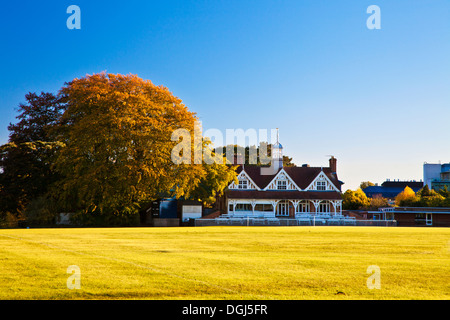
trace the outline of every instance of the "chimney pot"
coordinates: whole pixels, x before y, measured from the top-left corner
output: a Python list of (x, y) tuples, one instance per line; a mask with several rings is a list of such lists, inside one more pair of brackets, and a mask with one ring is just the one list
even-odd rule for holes
[(330, 167), (332, 173), (336, 173), (337, 171), (337, 159), (333, 156), (332, 156), (329, 161)]

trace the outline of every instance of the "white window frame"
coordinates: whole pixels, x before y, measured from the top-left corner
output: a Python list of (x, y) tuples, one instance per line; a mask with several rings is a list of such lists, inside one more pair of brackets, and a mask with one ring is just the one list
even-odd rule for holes
[(320, 181), (320, 180), (316, 182), (316, 185), (317, 191), (326, 191), (327, 189), (327, 182), (325, 181)]
[(248, 189), (248, 181), (246, 180), (239, 180), (238, 187), (238, 189)]
[[(277, 216), (289, 216), (289, 209), (290, 205), (289, 201), (280, 201), (277, 205)], [(280, 210), (280, 207), (284, 209)], [(282, 211), (281, 213), (279, 212)]]
[(277, 183), (277, 190), (287, 190), (287, 180), (278, 180)]
[(310, 204), (307, 202), (301, 202), (297, 205), (296, 212), (297, 213), (309, 213), (310, 211)]
[(308, 191), (312, 190), (319, 191), (317, 187), (317, 182), (320, 181), (325, 181), (326, 183), (326, 187), (325, 191), (335, 191), (340, 193), (341, 192), (325, 174), (323, 171), (310, 183), (310, 185), (305, 189), (303, 190)]
[(432, 226), (433, 222), (432, 221), (432, 214), (430, 213), (426, 213), (426, 225), (428, 226)]

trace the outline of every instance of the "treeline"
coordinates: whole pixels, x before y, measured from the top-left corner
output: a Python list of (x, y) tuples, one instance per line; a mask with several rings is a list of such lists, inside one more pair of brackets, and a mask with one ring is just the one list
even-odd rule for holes
[(422, 189), (415, 193), (411, 188), (407, 187), (396, 197), (396, 205), (400, 206), (409, 207), (450, 207), (450, 190), (446, 187), (436, 191), (429, 188), (426, 184)]
[[(450, 191), (446, 187), (437, 191), (429, 189), (430, 188), (426, 185), (416, 193), (410, 187), (406, 187), (395, 199), (395, 204), (392, 205), (404, 207), (450, 207)], [(348, 210), (377, 210), (382, 207), (387, 207), (391, 206), (388, 200), (380, 195), (370, 198), (359, 188), (356, 191), (348, 190), (343, 194), (343, 209)]]
[(388, 199), (384, 198), (381, 196), (376, 196), (372, 198), (368, 198), (361, 188), (360, 188), (355, 191), (349, 189), (342, 194), (343, 200), (342, 206), (344, 210), (377, 210), (382, 207), (388, 207), (389, 203)]
[[(172, 141), (172, 133), (179, 128), (188, 129), (193, 135), (197, 116), (167, 89), (132, 75), (118, 75), (99, 73), (66, 83), (57, 93), (29, 93), (25, 96), (26, 102), (18, 106), (17, 123), (8, 125), (9, 141), (0, 147), (0, 224), (24, 220), (31, 224), (52, 225), (58, 221), (60, 213), (71, 213), (74, 222), (84, 225), (133, 225), (139, 222), (139, 214), (145, 212), (151, 202), (162, 197), (173, 197), (198, 200), (207, 205), (213, 203), (231, 181), (237, 179), (234, 166), (219, 164), (175, 164), (171, 158), (171, 153), (178, 141)], [(202, 148), (209, 148), (206, 142), (202, 142)], [(194, 163), (192, 155), (182, 155), (187, 157)]]

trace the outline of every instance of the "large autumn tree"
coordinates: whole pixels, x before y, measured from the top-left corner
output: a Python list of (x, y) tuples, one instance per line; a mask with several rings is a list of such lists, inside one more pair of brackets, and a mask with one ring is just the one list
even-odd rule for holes
[[(61, 89), (60, 94), (67, 107), (58, 127), (58, 140), (66, 145), (58, 154), (54, 167), (63, 178), (56, 184), (54, 191), (59, 195), (58, 200), (62, 209), (72, 212), (107, 214), (135, 213), (146, 203), (161, 197), (173, 196), (186, 198), (197, 197), (209, 198), (211, 193), (221, 192), (231, 180), (235, 179), (233, 168), (222, 165), (207, 168), (205, 164), (194, 164), (193, 158), (191, 163), (175, 164), (171, 158), (172, 150), (178, 142), (171, 139), (173, 132), (178, 129), (186, 129), (193, 134), (197, 117), (176, 97), (168, 89), (133, 75), (118, 75), (101, 73), (74, 80), (68, 83)], [(206, 186), (211, 179), (221, 181), (209, 183), (208, 191), (198, 191), (201, 187)]]

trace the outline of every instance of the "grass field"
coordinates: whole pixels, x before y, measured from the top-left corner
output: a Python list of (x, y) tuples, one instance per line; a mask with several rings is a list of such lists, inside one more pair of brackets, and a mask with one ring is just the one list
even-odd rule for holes
[[(0, 230), (0, 299), (239, 299), (328, 299), (450, 299), (450, 228), (322, 227), (186, 227), (181, 228), (28, 229)], [(367, 269), (371, 264), (380, 267), (381, 289), (367, 288)], [(80, 268), (80, 289), (67, 289), (67, 279), (71, 276), (66, 269), (74, 264)]]

